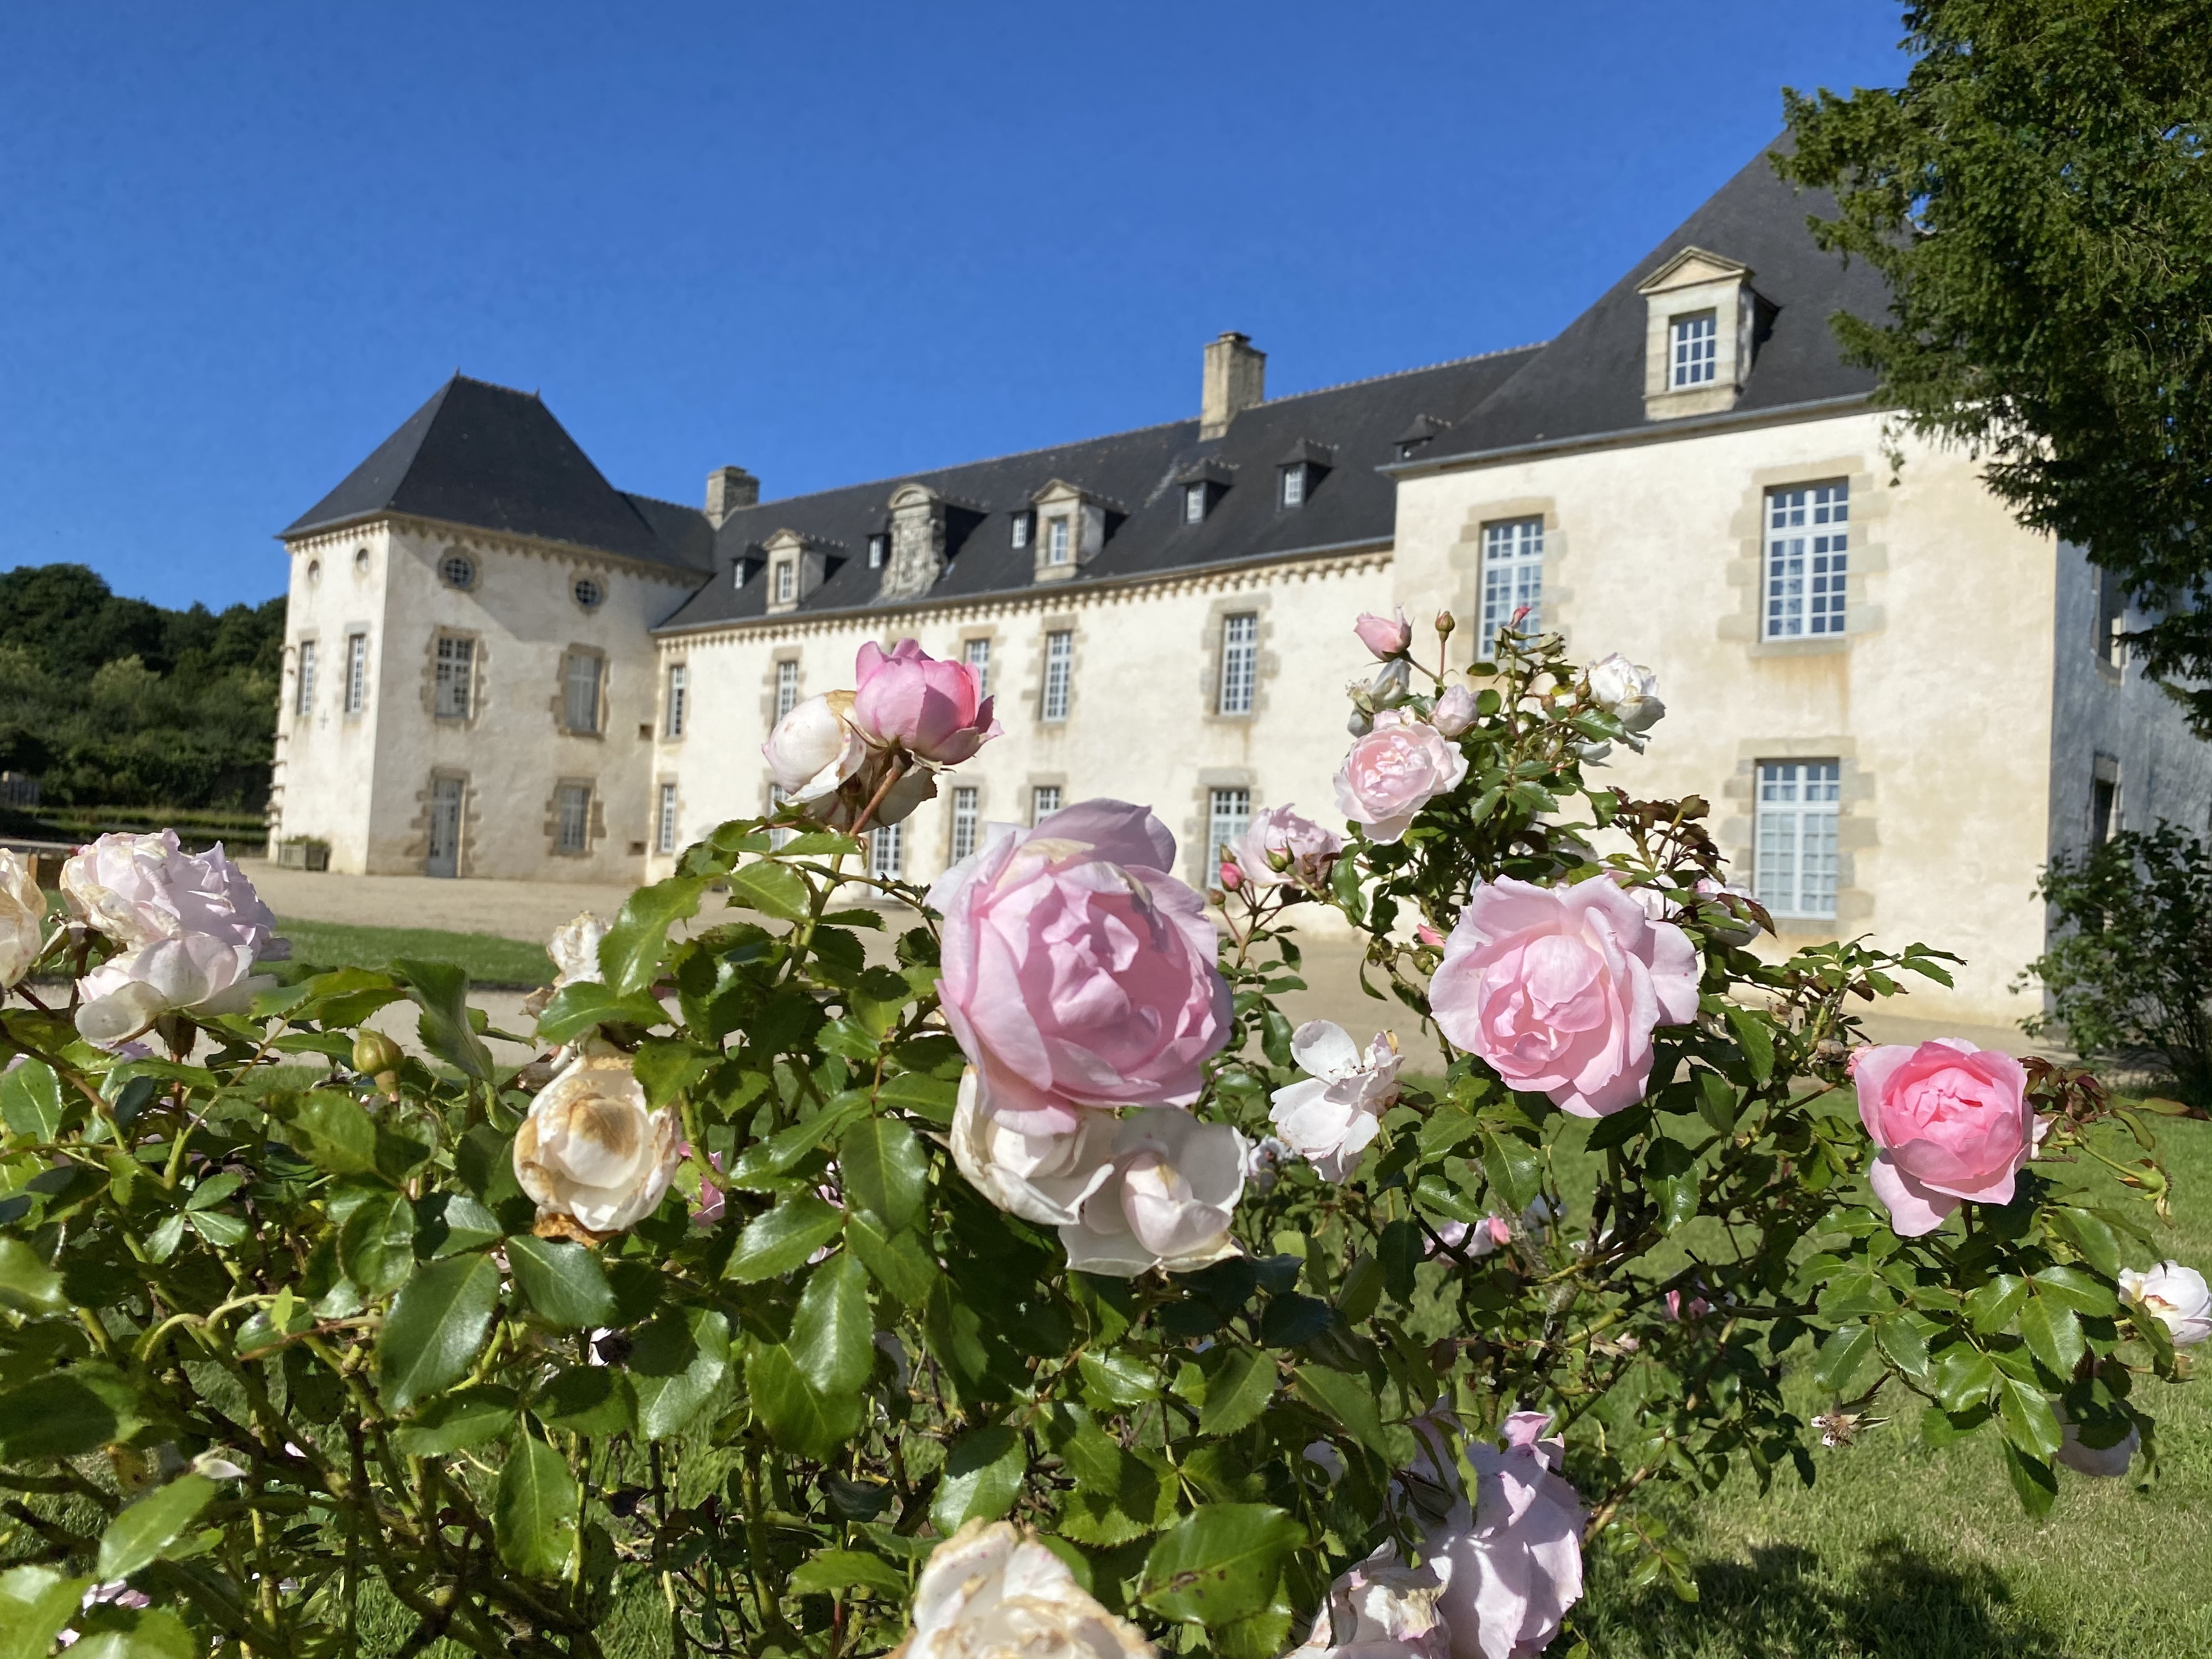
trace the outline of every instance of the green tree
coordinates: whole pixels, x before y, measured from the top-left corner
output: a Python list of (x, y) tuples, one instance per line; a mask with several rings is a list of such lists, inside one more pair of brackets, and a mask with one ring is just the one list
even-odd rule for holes
[(1871, 263), (1890, 283), (1893, 315), (1883, 324), (1839, 315), (1834, 324), (1849, 357), (1879, 372), (1881, 389), (1917, 433), (1968, 445), (1986, 461), (1986, 482), (2025, 524), (2082, 545), (2155, 619), (2130, 637), (2149, 672), (2167, 681), (2201, 732), (2211, 736), (2212, 573), (2212, 162), (2205, 149), (2212, 99), (2212, 6), (2204, 0), (1926, 0), (1905, 10), (1907, 45), (1919, 55), (1902, 88), (1784, 94), (1795, 149), (1774, 159), (1785, 179), (1834, 192), (1839, 212), (1812, 225), (1821, 245)]

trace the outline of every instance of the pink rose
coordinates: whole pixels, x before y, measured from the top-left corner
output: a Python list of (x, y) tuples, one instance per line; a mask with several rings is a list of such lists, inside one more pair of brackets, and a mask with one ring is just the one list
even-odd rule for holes
[(1372, 730), (1355, 740), (1334, 781), (1337, 805), (1373, 842), (1398, 842), (1426, 802), (1456, 787), (1467, 775), (1466, 757), (1433, 727), (1392, 709), (1375, 715)]
[(1476, 1442), (1467, 1451), (1479, 1480), (1472, 1507), (1462, 1498), (1443, 1528), (1430, 1534), (1426, 1547), (1447, 1583), (1437, 1605), (1449, 1632), (1452, 1659), (1520, 1659), (1541, 1654), (1583, 1590), (1580, 1535), (1587, 1516), (1573, 1487), (1557, 1473), (1565, 1457), (1562, 1440), (1540, 1437), (1549, 1414), (1522, 1411), (1507, 1417), (1503, 1450)]
[(1299, 814), (1292, 805), (1261, 809), (1254, 814), (1244, 836), (1229, 849), (1245, 878), (1259, 886), (1270, 887), (1287, 882), (1316, 891), (1326, 886), (1331, 870), (1344, 848), (1343, 837)]
[(1412, 629), (1401, 606), (1396, 610), (1394, 619), (1383, 617), (1372, 613), (1363, 613), (1354, 623), (1355, 632), (1364, 645), (1379, 659), (1387, 660), (1405, 653), (1410, 644)]
[(1146, 807), (1096, 799), (1063, 809), (1026, 831), (994, 824), (986, 846), (938, 878), (927, 901), (944, 918), (940, 999), (945, 1015), (1005, 1127), (1029, 1135), (1061, 1133), (1078, 1127), (1084, 1108), (1192, 1103), (1200, 1092), (1203, 1063), (1227, 1042), (1231, 1022), (1231, 994), (1216, 964), (1218, 941), (1200, 896), (1172, 875), (1174, 837)]
[(1475, 696), (1464, 686), (1455, 684), (1448, 688), (1436, 701), (1431, 714), (1431, 723), (1446, 738), (1457, 738), (1479, 718), (1479, 706)]
[(185, 854), (173, 830), (145, 834), (111, 833), (80, 848), (64, 865), (59, 883), (70, 908), (89, 926), (130, 948), (195, 935), (245, 947), (252, 957), (281, 960), (289, 948), (274, 937), (275, 921), (246, 877), (228, 860), (220, 842), (205, 854)]
[(1594, 1118), (1624, 1109), (1643, 1097), (1653, 1062), (1652, 1033), (1656, 1025), (1687, 1023), (1697, 1014), (1699, 958), (1681, 928), (1650, 917), (1634, 897), (1603, 875), (1555, 890), (1507, 878), (1478, 886), (1449, 939), (1429, 992), (1434, 1018), (1448, 1041), (1484, 1060), (1514, 1089), (1546, 1093), (1563, 1111)]
[(2015, 1173), (2031, 1158), (2045, 1128), (2026, 1103), (2026, 1071), (2014, 1056), (1954, 1038), (1941, 1038), (1911, 1048), (1898, 1045), (1866, 1047), (1854, 1051), (1850, 1063), (1863, 1124), (1879, 1152), (1867, 1173), (1869, 1185), (1890, 1212), (1893, 1229), (1902, 1237), (1917, 1237), (1936, 1229), (1963, 1200), (2003, 1205), (2013, 1199)]
[(871, 641), (859, 647), (851, 720), (862, 734), (880, 746), (900, 748), (938, 766), (960, 763), (972, 757), (984, 741), (1001, 734), (993, 715), (993, 698), (982, 696), (976, 671), (963, 662), (930, 659), (911, 638), (901, 641), (888, 656)]

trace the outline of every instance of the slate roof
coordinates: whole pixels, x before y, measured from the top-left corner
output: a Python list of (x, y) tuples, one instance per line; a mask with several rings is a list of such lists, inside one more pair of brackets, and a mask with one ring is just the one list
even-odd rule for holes
[(711, 532), (702, 512), (614, 489), (538, 397), (456, 374), (334, 489), (280, 534), (289, 538), (389, 512), (565, 543), (646, 562), (702, 572), (711, 568)]

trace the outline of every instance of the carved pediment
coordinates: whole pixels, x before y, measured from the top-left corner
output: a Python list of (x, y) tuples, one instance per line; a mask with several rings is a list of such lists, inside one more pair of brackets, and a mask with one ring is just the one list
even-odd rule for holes
[(1685, 246), (1638, 285), (1638, 293), (1650, 295), (1709, 283), (1729, 281), (1747, 282), (1753, 275), (1750, 267), (1727, 257), (1692, 246)]

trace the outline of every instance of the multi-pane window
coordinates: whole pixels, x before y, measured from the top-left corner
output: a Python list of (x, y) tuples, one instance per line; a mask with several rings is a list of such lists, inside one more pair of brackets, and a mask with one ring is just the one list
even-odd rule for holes
[(579, 652), (568, 656), (564, 683), (564, 715), (567, 730), (578, 734), (594, 734), (599, 730), (601, 659), (594, 653)]
[(1017, 550), (1027, 549), (1030, 543), (1030, 532), (1033, 516), (1030, 512), (1016, 512), (1012, 517), (1011, 545)]
[(1481, 630), (1477, 653), (1486, 660), (1495, 649), (1500, 631), (1508, 629), (1526, 638), (1540, 632), (1544, 525), (1540, 516), (1488, 523), (1483, 528)]
[(1206, 518), (1207, 486), (1201, 482), (1186, 485), (1184, 491), (1184, 521), (1188, 524), (1198, 524)]
[(870, 870), (872, 874), (883, 878), (898, 878), (902, 872), (903, 823), (896, 824), (879, 824), (869, 833)]
[[(773, 818), (781, 812), (789, 798), (788, 793), (781, 786), (771, 783), (769, 787), (769, 816)], [(777, 827), (770, 830), (771, 848), (779, 849), (790, 842), (798, 832), (789, 828)]]
[(1279, 498), (1281, 507), (1288, 508), (1302, 506), (1305, 493), (1307, 468), (1302, 464), (1283, 467), (1280, 475)]
[(777, 563), (775, 573), (775, 597), (777, 603), (789, 603), (795, 598), (796, 568), (794, 562), (784, 559)]
[(656, 819), (656, 848), (661, 854), (672, 854), (677, 848), (678, 823), (678, 785), (672, 781), (659, 784)]
[(1249, 714), (1253, 708), (1256, 673), (1258, 620), (1255, 613), (1242, 613), (1227, 616), (1223, 622), (1218, 713), (1226, 715)]
[(302, 640), (298, 646), (298, 675), (296, 690), (295, 715), (304, 718), (311, 714), (315, 687), (317, 660), (317, 645), (313, 640)]
[(592, 791), (588, 784), (566, 783), (559, 787), (556, 800), (557, 850), (567, 854), (587, 852)]
[(870, 534), (867, 538), (868, 568), (874, 569), (881, 568), (886, 562), (890, 539), (887, 533), (878, 532)]
[(1759, 762), (1755, 823), (1754, 893), (1759, 902), (1775, 915), (1827, 918), (1836, 915), (1839, 763), (1834, 759)]
[(1713, 383), (1717, 376), (1717, 314), (1712, 310), (1672, 319), (1671, 326), (1672, 345), (1670, 386), (1674, 388), (1692, 387)]
[(1206, 876), (1211, 884), (1223, 860), (1249, 829), (1251, 814), (1249, 789), (1243, 787), (1216, 787), (1210, 790)]
[(348, 635), (347, 660), (343, 708), (345, 714), (358, 714), (365, 708), (368, 655), (368, 636), (364, 634), (356, 633)]
[(473, 641), (468, 638), (441, 635), (436, 641), (434, 708), (438, 719), (465, 719), (471, 714), (473, 665)]
[(1047, 635), (1044, 677), (1041, 702), (1041, 718), (1047, 721), (1061, 721), (1067, 718), (1070, 696), (1073, 651), (1073, 634), (1069, 631), (1053, 631)]
[(1048, 562), (1052, 565), (1061, 565), (1068, 562), (1071, 538), (1070, 520), (1065, 516), (1054, 516), (1048, 521), (1048, 538), (1047, 550)]
[(775, 682), (775, 717), (779, 721), (795, 707), (798, 700), (799, 665), (797, 660), (787, 659), (777, 662)]
[(951, 843), (951, 860), (957, 863), (972, 855), (976, 848), (979, 825), (979, 791), (975, 786), (957, 786), (952, 793)]
[(1030, 804), (1030, 823), (1033, 827), (1061, 808), (1061, 790), (1059, 786), (1040, 785), (1032, 787)]
[(1847, 481), (1771, 489), (1766, 494), (1767, 532), (1764, 591), (1765, 597), (1764, 637), (1772, 639), (1842, 635), (1845, 625), (1849, 506)]
[(966, 639), (963, 645), (963, 661), (975, 674), (979, 697), (990, 695), (991, 641), (988, 636)]
[(684, 737), (688, 714), (688, 666), (683, 663), (671, 665), (668, 672), (665, 726), (665, 735), (672, 739)]

